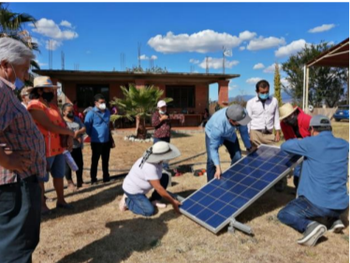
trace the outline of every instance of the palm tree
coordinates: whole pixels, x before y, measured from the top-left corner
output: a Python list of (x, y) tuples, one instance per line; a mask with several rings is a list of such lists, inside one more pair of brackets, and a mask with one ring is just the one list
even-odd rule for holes
[[(36, 19), (30, 15), (25, 13), (15, 13), (9, 10), (7, 5), (3, 3), (0, 3), (0, 37), (10, 37), (20, 41), (32, 50), (39, 51), (38, 44), (33, 42), (31, 37), (28, 31), (24, 29), (24, 25), (28, 23), (35, 25)], [(34, 60), (30, 62), (32, 66), (37, 69), (40, 69), (40, 66)]]
[[(125, 114), (111, 115), (111, 121), (113, 122), (120, 118), (127, 118), (130, 120), (134, 120), (136, 117), (137, 122), (136, 129), (136, 134), (137, 138), (145, 139), (147, 134), (145, 122), (147, 117), (150, 117), (156, 108), (156, 104), (163, 94), (165, 92), (157, 87), (153, 86), (148, 86), (138, 89), (133, 84), (129, 84), (129, 88), (122, 86), (121, 87), (124, 97), (123, 99), (117, 98), (114, 97), (110, 104), (118, 107), (120, 111)], [(165, 102), (170, 102), (174, 99), (170, 98), (164, 98)]]

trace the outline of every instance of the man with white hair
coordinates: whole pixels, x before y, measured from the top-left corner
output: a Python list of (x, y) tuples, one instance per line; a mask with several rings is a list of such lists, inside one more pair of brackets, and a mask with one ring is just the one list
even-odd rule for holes
[(34, 57), (33, 52), (22, 43), (10, 38), (0, 38), (0, 153), (0, 259), (1, 263), (14, 262), (31, 262), (32, 254), (39, 241), (41, 206), (40, 200), (41, 192), (38, 181), (38, 177), (44, 177), (46, 169), (45, 146), (44, 138), (35, 124), (29, 112), (21, 104), (13, 91), (23, 88), (24, 82), (28, 77), (30, 62)]
[(304, 156), (303, 168), (301, 172), (299, 185), (297, 191), (297, 198), (289, 203), (278, 213), (278, 217), (281, 222), (290, 226), (303, 234), (302, 238), (298, 240), (299, 245), (314, 246), (320, 237), (327, 231), (327, 225), (332, 232), (340, 232), (345, 227), (340, 219), (340, 215), (348, 208), (349, 200), (347, 182), (349, 143), (342, 139), (334, 137), (330, 121), (328, 117), (321, 115), (315, 115), (310, 122), (310, 127), (311, 137), (307, 137), (303, 139), (292, 139), (287, 141), (281, 145), (281, 149), (289, 153)]

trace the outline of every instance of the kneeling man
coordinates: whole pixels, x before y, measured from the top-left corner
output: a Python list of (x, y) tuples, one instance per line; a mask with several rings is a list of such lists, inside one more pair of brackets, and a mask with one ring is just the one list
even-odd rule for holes
[(347, 191), (347, 175), (348, 161), (349, 143), (342, 139), (333, 137), (330, 120), (325, 116), (321, 115), (313, 116), (310, 122), (310, 128), (311, 136), (300, 140), (296, 139), (292, 139), (287, 141), (281, 145), (281, 149), (292, 154), (296, 154), (304, 156), (301, 175), (297, 192), (297, 198), (290, 203), (277, 214), (280, 221), (290, 226), (303, 234), (302, 238), (298, 240), (299, 245), (314, 246), (320, 237), (327, 231), (328, 226), (332, 232), (340, 232), (344, 227), (339, 215), (347, 209), (349, 202), (349, 197)]

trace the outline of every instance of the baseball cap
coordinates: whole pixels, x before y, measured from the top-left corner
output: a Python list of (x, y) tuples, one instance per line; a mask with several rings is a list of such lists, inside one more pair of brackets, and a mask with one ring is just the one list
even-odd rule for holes
[(168, 105), (166, 103), (164, 100), (160, 100), (159, 102), (158, 100), (157, 107), (160, 108)]
[(241, 125), (247, 125), (251, 120), (245, 108), (244, 109), (241, 105), (235, 104), (233, 104), (228, 107), (226, 111), (226, 116), (230, 119), (237, 122)]
[(318, 126), (321, 127), (327, 127), (331, 126), (331, 124), (330, 120), (327, 116), (321, 115), (314, 115), (310, 121), (310, 122), (309, 126), (312, 127)]

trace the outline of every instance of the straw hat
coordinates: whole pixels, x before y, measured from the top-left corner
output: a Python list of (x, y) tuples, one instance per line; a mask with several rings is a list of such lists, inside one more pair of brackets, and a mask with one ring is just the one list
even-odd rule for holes
[(293, 107), (292, 104), (288, 103), (285, 104), (279, 108), (279, 113), (280, 117), (279, 120), (281, 121), (289, 116), (293, 113), (299, 108), (297, 107)]
[(29, 88), (28, 87), (28, 91), (30, 91), (36, 88), (47, 88), (58, 89), (58, 86), (53, 84), (50, 78), (51, 77), (45, 76), (34, 77), (34, 83), (33, 87)]
[(169, 143), (161, 141), (160, 141), (156, 143), (146, 151), (145, 152), (143, 156), (143, 159), (142, 164), (143, 162), (154, 163), (158, 163), (162, 161), (169, 160), (173, 159), (177, 157), (181, 154), (177, 147)]

